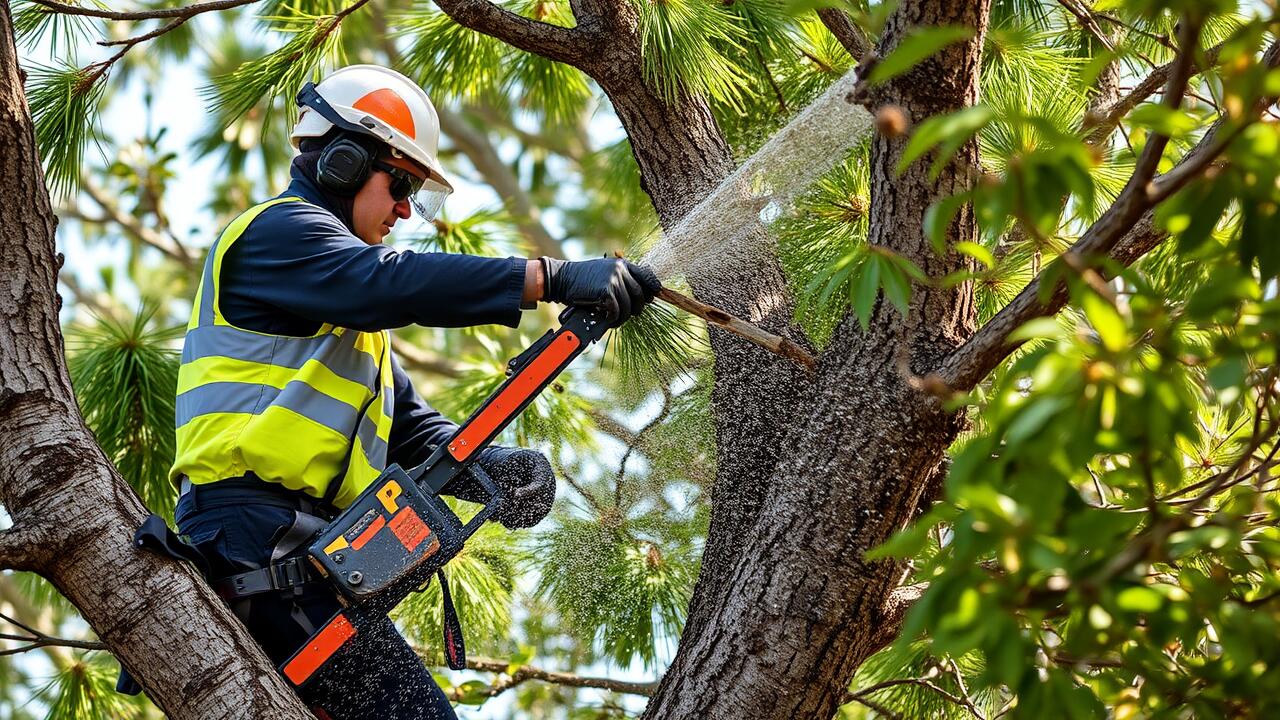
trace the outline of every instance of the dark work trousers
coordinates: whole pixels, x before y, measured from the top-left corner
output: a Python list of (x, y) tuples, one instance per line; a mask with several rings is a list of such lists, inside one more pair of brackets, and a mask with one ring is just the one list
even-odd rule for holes
[[(362, 632), (332, 659), (329, 666), (299, 694), (319, 716), (342, 720), (377, 718), (381, 720), (455, 720), (457, 715), (423, 663), (388, 618), (371, 632)], [(175, 512), (178, 529), (209, 561), (215, 578), (264, 567), (270, 560), (272, 549), (295, 519), (294, 509), (270, 504), (237, 502), (226, 493), (196, 493), (182, 495)], [(300, 595), (265, 593), (236, 602), (233, 608), (274, 664), (279, 666), (307, 641), (311, 633), (306, 624), (319, 629), (340, 607), (332, 589), (322, 583), (308, 584)]]

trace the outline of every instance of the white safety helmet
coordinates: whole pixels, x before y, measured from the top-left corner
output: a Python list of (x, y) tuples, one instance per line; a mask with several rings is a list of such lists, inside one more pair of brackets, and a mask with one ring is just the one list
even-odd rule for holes
[(445, 176), (437, 157), (439, 138), (439, 118), (427, 94), (416, 84), (396, 71), (373, 65), (352, 65), (333, 71), (317, 85), (308, 82), (298, 94), (297, 101), (303, 110), (291, 134), (292, 145), (297, 149), (303, 138), (322, 137), (336, 125), (346, 130), (371, 136), (389, 146), (394, 154), (406, 156), (428, 170), (428, 179), (408, 198), (426, 221), (434, 218), (453, 188)]

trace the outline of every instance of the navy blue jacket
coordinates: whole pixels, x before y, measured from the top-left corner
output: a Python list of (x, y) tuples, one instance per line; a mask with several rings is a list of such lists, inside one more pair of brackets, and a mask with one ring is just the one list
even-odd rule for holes
[[(279, 204), (260, 213), (222, 259), (219, 300), (222, 313), (232, 325), (259, 332), (295, 336), (313, 335), (324, 322), (369, 332), (415, 324), (438, 327), (459, 327), (494, 323), (515, 327), (519, 321), (526, 260), (514, 258), (489, 258), (447, 253), (422, 253), (363, 243), (329, 209), (324, 194), (295, 168), (292, 183), (281, 196), (295, 196), (307, 201)], [(426, 459), (428, 446), (440, 443), (456, 429), (456, 424), (425, 403), (393, 356), (395, 402), (387, 462), (411, 467)]]

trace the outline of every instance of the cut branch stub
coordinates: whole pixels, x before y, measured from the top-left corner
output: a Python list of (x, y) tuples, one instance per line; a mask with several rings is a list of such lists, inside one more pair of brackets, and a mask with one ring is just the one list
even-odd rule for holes
[(719, 309), (667, 288), (663, 288), (656, 294), (657, 298), (688, 312), (770, 351), (793, 361), (810, 371), (815, 370), (817, 363), (816, 358), (798, 345), (787, 338), (770, 333), (748, 322)]

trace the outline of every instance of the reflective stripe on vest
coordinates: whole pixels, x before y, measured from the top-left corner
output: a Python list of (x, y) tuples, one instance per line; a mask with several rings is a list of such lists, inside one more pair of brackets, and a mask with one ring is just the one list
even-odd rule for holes
[(341, 479), (334, 504), (344, 508), (385, 468), (394, 402), (393, 377), (387, 332), (362, 332), (325, 324), (311, 337), (294, 337), (255, 332), (233, 326), (222, 316), (218, 302), (222, 262), (228, 250), (262, 211), (277, 204), (302, 200), (286, 196), (255, 206), (236, 218), (211, 247), (194, 302), (182, 353), (176, 401), (177, 455), (169, 476), (176, 482), (182, 474), (198, 485), (253, 472), (259, 477), (322, 499), (332, 480)]

